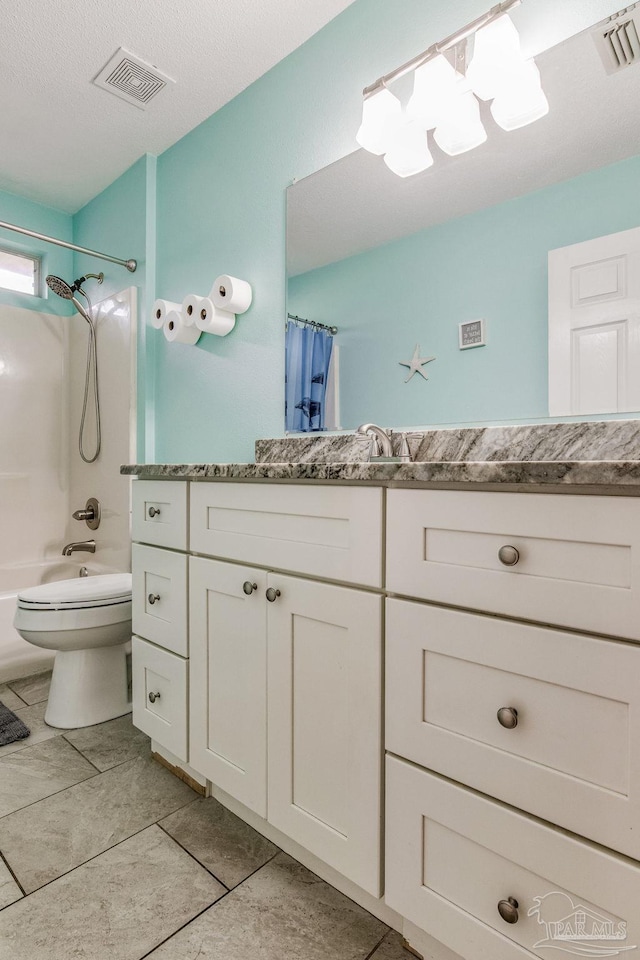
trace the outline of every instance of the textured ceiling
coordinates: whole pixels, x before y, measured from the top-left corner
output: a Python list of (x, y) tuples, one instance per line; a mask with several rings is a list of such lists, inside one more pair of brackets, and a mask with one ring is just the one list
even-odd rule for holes
[(380, 158), (360, 149), (288, 189), (287, 271), (292, 276), (347, 257), (398, 238), (638, 154), (640, 150), (640, 62), (614, 75), (607, 76), (589, 29), (537, 56), (536, 60), (551, 110), (546, 117), (522, 129), (507, 133), (496, 126), (486, 104), (481, 106), (488, 139), (481, 147), (456, 157), (445, 156), (431, 141), (435, 164), (424, 173), (405, 179), (395, 176)]
[[(19, 0), (1, 5), (0, 103), (1, 129), (0, 188), (68, 212), (75, 212), (146, 152), (161, 153), (249, 85), (350, 5), (353, 0), (100, 0)], [(159, 96), (146, 113), (90, 83), (120, 45), (178, 81), (174, 87)]]

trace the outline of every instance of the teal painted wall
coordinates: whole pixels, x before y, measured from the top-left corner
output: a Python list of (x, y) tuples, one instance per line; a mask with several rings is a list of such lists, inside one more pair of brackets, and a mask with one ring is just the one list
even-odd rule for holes
[[(547, 258), (548, 250), (640, 225), (640, 156), (413, 235), (289, 280), (289, 312), (338, 326), (341, 351), (341, 426), (353, 428), (366, 419), (401, 426), (542, 418), (548, 416), (547, 337)], [(487, 321), (487, 347), (458, 350), (458, 323), (482, 317)], [(419, 342), (422, 356), (437, 357), (424, 368), (430, 382), (416, 375), (405, 385), (406, 369), (397, 362), (408, 359)]]
[[(44, 283), (44, 277), (49, 273), (68, 278), (72, 271), (73, 255), (71, 251), (0, 228), (0, 246), (13, 251), (42, 258), (42, 298), (0, 289), (0, 303), (58, 315), (67, 315), (71, 312), (68, 303), (50, 292)], [(0, 190), (0, 220), (70, 242), (72, 241), (72, 219), (70, 215)]]
[(129, 286), (137, 286), (138, 296), (137, 384), (137, 441), (139, 458), (145, 460), (153, 460), (153, 423), (154, 341), (148, 342), (145, 319), (149, 312), (155, 285), (155, 245), (156, 237), (155, 214), (155, 184), (156, 158), (148, 155), (139, 160), (111, 185), (73, 216), (74, 243), (122, 259), (136, 259), (138, 263), (135, 273), (130, 273), (124, 267), (82, 254), (74, 254), (73, 277), (89, 272), (106, 274), (102, 286), (90, 280), (86, 285), (87, 292), (94, 302)]
[(203, 336), (195, 347), (165, 343), (161, 332), (150, 331), (157, 343), (156, 458), (161, 461), (252, 460), (255, 438), (282, 435), (285, 292), (285, 190), (294, 178), (301, 178), (352, 151), (361, 109), (360, 89), (380, 75), (486, 10), (486, 0), (459, 0), (454, 4), (430, 3), (427, 16), (423, 0), (403, 0), (402, 5), (381, 0), (360, 0), (240, 95), (163, 154), (158, 161), (158, 296), (180, 301), (190, 292), (207, 294), (216, 276), (224, 272), (251, 280), (254, 288), (255, 302), (226, 339)]

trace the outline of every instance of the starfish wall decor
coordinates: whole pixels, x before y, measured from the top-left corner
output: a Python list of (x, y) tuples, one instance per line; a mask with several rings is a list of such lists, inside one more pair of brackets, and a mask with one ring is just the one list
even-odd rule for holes
[(404, 382), (408, 383), (417, 372), (427, 381), (428, 377), (422, 368), (423, 365), (436, 359), (434, 356), (424, 358), (420, 357), (420, 347), (418, 343), (415, 347), (414, 354), (410, 361), (399, 361), (399, 364), (409, 368), (409, 374)]

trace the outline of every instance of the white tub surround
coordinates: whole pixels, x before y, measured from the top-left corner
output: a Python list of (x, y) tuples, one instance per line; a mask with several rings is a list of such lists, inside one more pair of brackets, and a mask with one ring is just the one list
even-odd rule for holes
[[(635, 830), (640, 814), (640, 730), (637, 719), (640, 684), (640, 448), (637, 421), (447, 432), (410, 438), (415, 450), (443, 458), (407, 464), (359, 462), (353, 438), (336, 438), (341, 461), (333, 461), (332, 438), (273, 441), (271, 455), (307, 455), (316, 442), (327, 462), (265, 461), (256, 464), (140, 465), (122, 469), (141, 478), (135, 482), (134, 625), (134, 722), (211, 782), (212, 794), (350, 896), (401, 931), (417, 950), (436, 960), (489, 956), (505, 960), (542, 956), (540, 942), (558, 945), (545, 926), (544, 904), (560, 897), (568, 915), (580, 908), (619, 934), (618, 945), (640, 945), (640, 849)], [(386, 663), (381, 671), (381, 616), (385, 619)], [(384, 709), (386, 774), (379, 764)], [(463, 460), (464, 451), (484, 460)]]

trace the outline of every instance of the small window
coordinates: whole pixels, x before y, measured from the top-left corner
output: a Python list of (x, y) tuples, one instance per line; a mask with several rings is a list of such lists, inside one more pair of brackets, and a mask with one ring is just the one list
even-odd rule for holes
[(36, 296), (40, 296), (40, 262), (39, 258), (28, 256), (0, 248), (0, 288)]

